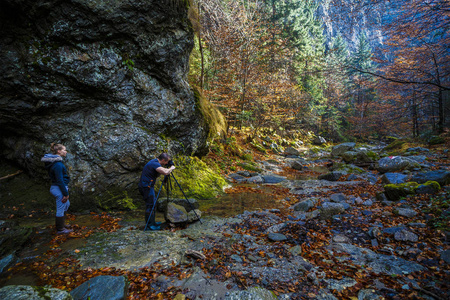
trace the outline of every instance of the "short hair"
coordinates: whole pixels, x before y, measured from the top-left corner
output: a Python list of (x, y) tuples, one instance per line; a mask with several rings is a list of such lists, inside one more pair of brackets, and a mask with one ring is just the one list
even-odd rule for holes
[(50, 149), (53, 154), (57, 154), (59, 150), (62, 150), (65, 146), (61, 144), (55, 143), (51, 143)]
[(170, 160), (170, 156), (166, 153), (161, 153), (158, 157), (159, 160)]

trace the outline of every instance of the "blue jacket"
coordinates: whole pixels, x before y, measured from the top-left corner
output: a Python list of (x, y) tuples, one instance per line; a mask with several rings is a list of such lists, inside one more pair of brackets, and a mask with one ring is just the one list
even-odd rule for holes
[(157, 167), (161, 167), (161, 165), (159, 162), (157, 158), (156, 158), (152, 160), (151, 160), (144, 166), (140, 179), (139, 186), (142, 187), (154, 187), (157, 177), (161, 174), (156, 171)]
[(44, 162), (46, 168), (50, 177), (52, 185), (56, 185), (60, 188), (61, 192), (65, 197), (69, 195), (68, 191), (66, 187), (70, 183), (70, 178), (67, 172), (67, 170), (62, 161), (62, 157), (58, 155), (49, 154), (45, 154), (41, 161)]

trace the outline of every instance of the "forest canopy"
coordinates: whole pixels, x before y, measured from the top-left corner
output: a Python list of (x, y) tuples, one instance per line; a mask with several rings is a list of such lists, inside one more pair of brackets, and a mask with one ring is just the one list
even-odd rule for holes
[(229, 126), (237, 127), (248, 126), (256, 133), (263, 129), (280, 130), (306, 130), (333, 140), (380, 138), (390, 135), (415, 137), (444, 132), (450, 116), (445, 104), (449, 97), (449, 52), (450, 4), (447, 0), (406, 0), (392, 1), (382, 0), (330, 1), (308, 0), (192, 0), (190, 10), (190, 18), (196, 34), (195, 47), (191, 54), (189, 80), (210, 101), (219, 107), (227, 119)]

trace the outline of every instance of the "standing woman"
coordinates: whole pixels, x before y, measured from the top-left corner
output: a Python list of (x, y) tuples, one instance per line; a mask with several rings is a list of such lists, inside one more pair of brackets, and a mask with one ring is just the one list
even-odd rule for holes
[(45, 163), (45, 168), (47, 169), (51, 182), (50, 193), (56, 198), (56, 216), (55, 223), (57, 234), (67, 234), (73, 231), (65, 228), (65, 213), (68, 209), (70, 205), (68, 187), (70, 180), (67, 170), (63, 163), (63, 157), (66, 157), (67, 151), (65, 145), (52, 143), (51, 146), (51, 154), (45, 154), (41, 161)]

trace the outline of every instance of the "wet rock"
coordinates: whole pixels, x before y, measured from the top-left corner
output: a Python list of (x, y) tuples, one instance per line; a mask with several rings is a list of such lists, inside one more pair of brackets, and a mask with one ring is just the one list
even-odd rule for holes
[(332, 149), (331, 155), (334, 156), (338, 156), (349, 150), (353, 149), (356, 145), (356, 144), (351, 142), (349, 143), (344, 143), (334, 146)]
[(17, 257), (13, 254), (9, 254), (0, 259), (0, 274), (4, 271), (5, 271), (17, 261)]
[(384, 300), (385, 298), (379, 293), (376, 290), (372, 289), (363, 289), (358, 292), (358, 300)]
[(233, 174), (229, 174), (228, 177), (229, 177), (233, 180), (237, 182), (241, 182), (246, 180), (247, 179), (243, 176), (236, 173), (231, 173)]
[(338, 194), (333, 194), (329, 196), (330, 201), (333, 202), (339, 203), (344, 202), (346, 201), (346, 197), (345, 195), (341, 193), (336, 193)]
[(173, 203), (169, 203), (166, 210), (165, 219), (175, 224), (180, 223), (184, 223), (188, 221), (188, 213), (184, 207)]
[(345, 211), (345, 207), (340, 203), (325, 202), (322, 205), (321, 209), (320, 207), (320, 218), (323, 219), (331, 219), (333, 215), (339, 214)]
[(171, 203), (184, 207), (187, 212), (191, 211), (193, 209), (197, 209), (199, 208), (199, 204), (197, 200), (193, 198), (188, 198), (187, 200), (184, 198), (175, 198), (159, 197), (156, 209), (161, 212), (166, 212), (167, 210), (167, 206)]
[(294, 160), (290, 162), (290, 167), (296, 170), (301, 170), (303, 169), (303, 165), (302, 161), (296, 160)]
[(417, 263), (405, 260), (396, 256), (390, 255), (378, 254), (370, 249), (358, 247), (351, 244), (338, 243), (334, 243), (327, 247), (326, 248), (333, 254), (335, 250), (338, 253), (347, 253), (349, 257), (337, 257), (337, 259), (343, 261), (348, 260), (357, 265), (363, 265), (372, 268), (372, 271), (378, 274), (381, 273), (401, 275), (408, 274), (413, 272), (425, 270), (423, 266)]
[(245, 177), (250, 177), (251, 175), (252, 174), (248, 171), (244, 170), (240, 171), (238, 171), (237, 174)]
[(329, 279), (325, 280), (328, 284), (328, 288), (332, 290), (334, 290), (341, 291), (345, 289), (353, 286), (357, 284), (357, 281), (352, 278), (346, 277), (342, 278), (344, 279), (339, 280), (333, 279)]
[(394, 235), (394, 239), (398, 241), (413, 242), (417, 242), (418, 240), (418, 236), (415, 234), (407, 230), (400, 230), (402, 231), (397, 231)]
[(369, 200), (364, 201), (362, 204), (362, 205), (366, 206), (370, 206), (369, 207), (373, 205), (373, 201), (369, 199)]
[(299, 156), (300, 154), (300, 152), (296, 149), (292, 147), (286, 147), (284, 151), (285, 156), (286, 155), (295, 156)]
[(290, 248), (289, 247), (289, 251), (292, 255), (296, 256), (301, 255), (302, 251), (302, 250), (301, 246), (297, 245), (295, 246), (294, 246)]
[(67, 292), (55, 288), (41, 287), (37, 287), (22, 285), (9, 285), (11, 286), (6, 286), (0, 289), (0, 299), (5, 300), (30, 300), (28, 299), (37, 300), (45, 300), (49, 299), (62, 300), (73, 300), (72, 296)]
[(380, 178), (382, 179), (382, 183), (387, 184), (396, 184), (403, 183), (407, 181), (408, 176), (400, 173), (386, 173)]
[(326, 144), (326, 139), (320, 136), (316, 136), (313, 140), (313, 144), (316, 145), (321, 145)]
[(384, 233), (391, 234), (395, 234), (397, 232), (404, 230), (406, 230), (406, 227), (404, 226), (396, 226), (394, 227), (386, 228), (381, 231)]
[(417, 187), (416, 192), (418, 194), (434, 194), (438, 192), (441, 188), (439, 184), (435, 181), (427, 181), (426, 183), (422, 184), (421, 184)]
[(264, 181), (263, 177), (262, 177), (258, 175), (259, 176), (254, 176), (246, 179), (247, 184), (248, 183), (252, 183), (255, 184), (264, 183)]
[(267, 175), (262, 175), (263, 181), (264, 183), (273, 184), (279, 183), (286, 180), (286, 177), (272, 174), (265, 174)]
[(347, 174), (346, 172), (340, 171), (334, 171), (329, 173), (320, 175), (318, 177), (319, 180), (338, 181), (341, 177)]
[(429, 152), (430, 150), (426, 148), (420, 147), (411, 147), (413, 148), (409, 148), (405, 151), (412, 152)]
[(285, 235), (278, 233), (269, 233), (267, 236), (269, 240), (276, 242), (279, 241), (283, 241), (287, 240), (287, 237)]
[(266, 233), (277, 233), (282, 229), (285, 227), (286, 227), (286, 223), (279, 223), (281, 224), (277, 224), (270, 227), (266, 230)]
[(29, 228), (23, 227), (18, 226), (16, 222), (4, 222), (1, 224), (0, 237), (0, 258), (15, 252), (16, 251), (26, 244), (32, 234), (33, 229)]
[(440, 253), (440, 258), (446, 262), (448, 264), (450, 264), (450, 249), (443, 251)]
[[(178, 285), (184, 290), (189, 290), (189, 293), (186, 294), (189, 299), (197, 299), (201, 298), (206, 299), (224, 299), (227, 293), (232, 292), (238, 288), (233, 286), (229, 281), (221, 282), (212, 278), (209, 278), (210, 276), (199, 269), (194, 267), (193, 275)], [(231, 288), (229, 289), (227, 288), (227, 284)]]
[(415, 210), (407, 208), (399, 208), (393, 211), (398, 214), (398, 215), (406, 217), (411, 218), (417, 215), (417, 212)]
[(229, 293), (225, 296), (224, 300), (276, 300), (277, 298), (273, 293), (273, 292), (260, 287), (251, 287), (244, 291), (234, 291)]
[(419, 173), (413, 176), (411, 180), (423, 184), (421, 183), (425, 183), (428, 181), (434, 181), (438, 182), (441, 186), (445, 185), (450, 184), (450, 171), (444, 170), (435, 170), (437, 171), (432, 171)]
[(127, 279), (123, 276), (97, 276), (85, 282), (70, 292), (74, 300), (81, 300), (87, 298), (93, 300), (101, 300), (105, 299), (118, 300), (126, 299), (128, 291), (128, 286)]
[(332, 240), (333, 242), (338, 243), (349, 243), (351, 242), (350, 238), (346, 237), (348, 236), (342, 235), (337, 235), (332, 238)]
[(409, 159), (410, 158), (399, 156), (393, 156), (389, 157), (385, 157), (379, 160), (377, 164), (376, 169), (381, 173), (393, 172), (396, 171), (404, 169), (410, 169), (419, 167), (419, 164), (413, 160)]
[(310, 198), (310, 199), (303, 201), (294, 205), (293, 209), (296, 211), (299, 211), (306, 212), (312, 208), (317, 204), (317, 198)]

